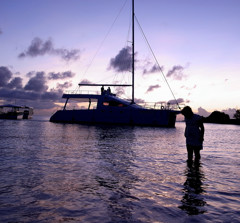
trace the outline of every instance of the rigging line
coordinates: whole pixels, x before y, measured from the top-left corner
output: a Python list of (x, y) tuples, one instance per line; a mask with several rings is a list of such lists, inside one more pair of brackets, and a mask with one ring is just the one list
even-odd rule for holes
[(122, 7), (118, 13), (116, 17), (110, 27), (107, 33), (104, 38), (100, 44), (100, 45), (94, 55), (92, 59), (86, 69), (83, 75), (83, 77), (84, 77), (91, 66), (95, 58), (99, 52), (108, 36), (117, 20), (126, 4), (128, 0), (126, 0)]
[(152, 49), (146, 36), (136, 16), (137, 15), (134, 15), (136, 20), (141, 32), (142, 32), (142, 34), (151, 52), (158, 66), (160, 71), (161, 71), (162, 75), (163, 76), (165, 81), (167, 84), (168, 88), (169, 88), (172, 95), (177, 104), (178, 108), (181, 109), (177, 100), (167, 80), (159, 63)]

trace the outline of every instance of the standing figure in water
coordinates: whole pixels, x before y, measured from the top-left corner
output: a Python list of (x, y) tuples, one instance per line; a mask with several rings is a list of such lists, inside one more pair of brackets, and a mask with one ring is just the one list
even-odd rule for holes
[(187, 106), (182, 109), (181, 113), (184, 115), (185, 119), (186, 126), (185, 131), (186, 143), (188, 155), (188, 162), (192, 162), (193, 156), (193, 151), (195, 155), (195, 161), (199, 161), (201, 157), (200, 154), (200, 150), (203, 150), (204, 132), (203, 117), (193, 113), (191, 108), (188, 106)]

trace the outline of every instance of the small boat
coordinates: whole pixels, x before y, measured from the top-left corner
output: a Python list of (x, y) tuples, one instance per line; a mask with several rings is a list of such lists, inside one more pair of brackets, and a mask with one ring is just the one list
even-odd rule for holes
[[(132, 0), (132, 83), (128, 85), (108, 84), (79, 84), (79, 88), (86, 87), (102, 87), (100, 92), (90, 93), (78, 90), (63, 94), (62, 98), (67, 99), (62, 110), (59, 110), (51, 116), (50, 120), (51, 122), (68, 123), (103, 124), (131, 125), (146, 126), (175, 127), (176, 115), (180, 113), (179, 106), (177, 102), (173, 105), (167, 103), (163, 103), (158, 106), (148, 108), (135, 103), (134, 98), (134, 53), (135, 55), (134, 46), (134, 0)], [(132, 87), (132, 99), (128, 100), (122, 99), (111, 92), (110, 87)], [(84, 102), (89, 104), (85, 108), (79, 109), (69, 109), (68, 104), (70, 100), (74, 100), (78, 102)], [(104, 87), (108, 87), (108, 90), (104, 90)]]
[(30, 119), (33, 114), (33, 108), (31, 107), (24, 106), (20, 106), (8, 104), (4, 105), (1, 105), (0, 108), (0, 119)]

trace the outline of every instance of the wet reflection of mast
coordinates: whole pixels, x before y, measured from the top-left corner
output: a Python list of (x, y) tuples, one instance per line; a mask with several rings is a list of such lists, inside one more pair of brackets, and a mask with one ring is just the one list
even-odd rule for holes
[(206, 204), (206, 200), (205, 202), (204, 199), (203, 193), (205, 192), (203, 183), (204, 179), (204, 175), (202, 171), (201, 164), (199, 163), (195, 163), (191, 164), (188, 164), (185, 175), (186, 175), (186, 180), (184, 184), (184, 188), (183, 189), (184, 195), (181, 201), (182, 205), (178, 207), (183, 210), (189, 215), (195, 215), (202, 214), (207, 211), (203, 208)]

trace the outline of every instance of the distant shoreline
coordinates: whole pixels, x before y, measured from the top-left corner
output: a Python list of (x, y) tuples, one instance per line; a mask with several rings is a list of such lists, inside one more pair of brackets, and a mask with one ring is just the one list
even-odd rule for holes
[[(205, 123), (214, 124), (224, 124), (228, 125), (226, 124), (236, 125), (240, 125), (240, 120), (236, 119), (231, 119), (227, 121), (223, 120), (225, 121), (215, 121), (207, 120), (205, 117), (203, 122)], [(180, 121), (175, 121), (178, 122), (186, 122), (183, 120), (178, 120)]]
[(240, 125), (240, 120), (236, 119), (222, 120), (209, 120), (206, 118), (204, 118), (204, 123), (208, 123), (219, 124), (227, 124)]

